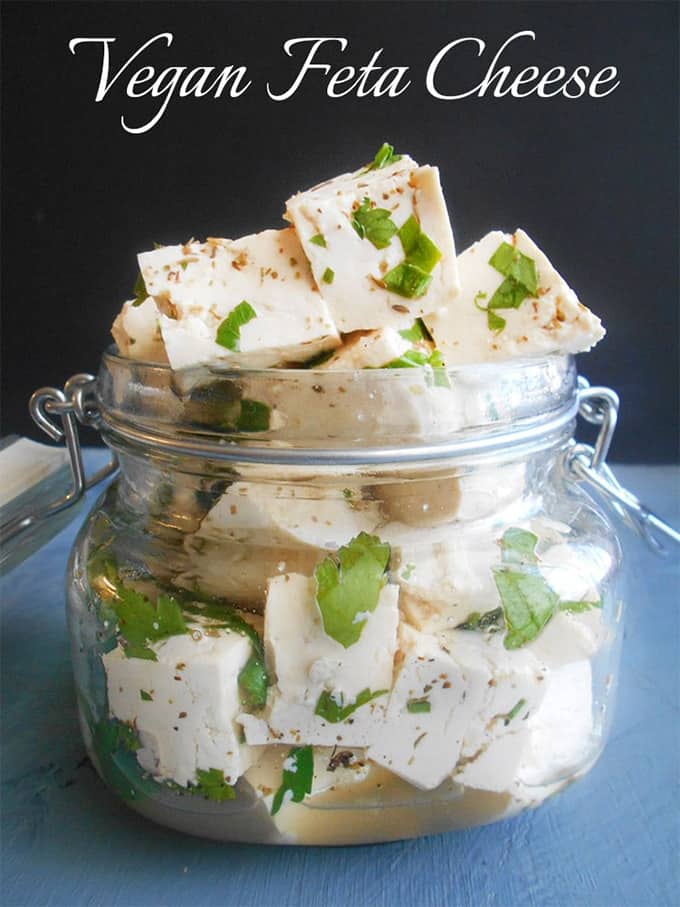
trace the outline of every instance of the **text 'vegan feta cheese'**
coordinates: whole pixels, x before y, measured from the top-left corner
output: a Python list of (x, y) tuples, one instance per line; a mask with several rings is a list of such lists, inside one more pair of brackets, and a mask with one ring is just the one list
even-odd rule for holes
[[(588, 350), (605, 335), (599, 319), (579, 301), (575, 293), (555, 269), (549, 260), (524, 231), (518, 229), (513, 235), (494, 230), (457, 256), (462, 291), (446, 311), (426, 316), (424, 320), (448, 366), (496, 361), (518, 357), (554, 353), (575, 353)], [(520, 288), (517, 294), (501, 292), (513, 280), (491, 264), (490, 260), (504, 243), (534, 262), (537, 287), (534, 293)], [(514, 301), (518, 307), (504, 307)], [(527, 284), (533, 283), (533, 277), (528, 277)]]
[[(400, 160), (381, 169), (342, 175), (292, 197), (287, 202), (286, 217), (294, 225), (323, 297), (339, 330), (343, 332), (399, 325), (405, 314), (414, 316), (435, 312), (450, 305), (459, 290), (454, 242), (436, 167), (418, 167), (404, 155)], [(389, 276), (409, 256), (397, 231), (412, 217), (422, 232), (441, 254), (441, 259), (434, 263), (434, 258), (427, 263), (420, 286), (404, 293), (389, 289)]]
[[(152, 296), (161, 312), (161, 331), (170, 364), (175, 369), (198, 365), (215, 364), (264, 368), (289, 362), (301, 362), (339, 343), (338, 335), (325, 303), (318, 292), (294, 230), (269, 230), (237, 240), (215, 239), (207, 242), (165, 247), (138, 255), (141, 272), (148, 292)], [(228, 316), (245, 301), (254, 314), (240, 324), (235, 341), (226, 346), (217, 342), (218, 330)]]

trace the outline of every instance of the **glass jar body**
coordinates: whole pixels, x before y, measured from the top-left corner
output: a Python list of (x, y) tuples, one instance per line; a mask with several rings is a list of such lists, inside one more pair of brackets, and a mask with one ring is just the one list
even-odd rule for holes
[(620, 553), (615, 533), (596, 505), (564, 472), (569, 430), (547, 444), (381, 467), (281, 466), (164, 455), (128, 444), (119, 446), (121, 473), (94, 509), (76, 542), (68, 572), (69, 623), (82, 730), (91, 759), (106, 782), (134, 808), (155, 821), (192, 834), (228, 841), (313, 844), (352, 844), (412, 837), (494, 821), (538, 804), (590, 769), (603, 748), (614, 690), (621, 630)]

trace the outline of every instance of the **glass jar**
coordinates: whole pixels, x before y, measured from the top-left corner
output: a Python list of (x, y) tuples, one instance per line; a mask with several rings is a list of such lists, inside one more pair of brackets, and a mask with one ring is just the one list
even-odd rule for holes
[[(135, 810), (163, 825), (217, 840), (301, 844), (353, 844), (413, 837), (495, 821), (539, 804), (590, 769), (602, 751), (611, 714), (622, 631), (621, 554), (615, 531), (597, 500), (574, 475), (582, 448), (572, 441), (577, 410), (589, 406), (571, 357), (557, 357), (455, 369), (225, 371), (204, 368), (180, 372), (106, 353), (96, 385), (99, 429), (119, 460), (120, 473), (101, 498), (79, 533), (68, 570), (68, 615), (80, 719), (88, 753), (104, 781)], [(604, 431), (589, 457), (603, 462), (609, 438)], [(591, 395), (592, 421), (604, 420)]]

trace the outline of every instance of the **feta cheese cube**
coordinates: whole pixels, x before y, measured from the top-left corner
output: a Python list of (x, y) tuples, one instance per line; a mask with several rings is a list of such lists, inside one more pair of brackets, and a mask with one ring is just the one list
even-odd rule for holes
[(345, 706), (355, 702), (359, 694), (367, 689), (374, 693), (391, 688), (398, 619), (398, 587), (388, 584), (381, 591), (376, 609), (368, 613), (359, 641), (346, 648), (325, 633), (316, 598), (315, 579), (297, 574), (287, 574), (270, 580), (265, 613), (265, 646), (268, 662), (276, 680), (276, 686), (270, 693), (267, 711), (262, 718), (244, 715), (239, 716), (249, 743), (277, 742), (299, 744), (341, 745), (345, 747), (363, 747), (374, 738), (384, 710), (387, 697), (379, 697), (361, 706), (342, 722), (334, 723), (314, 714), (321, 694), (326, 691)]
[(120, 646), (102, 656), (106, 676), (109, 707), (112, 715), (123, 722), (133, 722), (138, 731), (143, 747), (137, 754), (141, 766), (159, 780), (171, 780), (183, 786), (195, 781), (197, 769), (220, 769), (228, 783), (233, 784), (249, 766), (251, 759), (250, 748), (239, 743), (239, 730), (234, 720), (241, 708), (238, 687), (238, 675), (251, 654), (251, 644), (245, 637), (223, 630), (215, 631), (215, 635), (208, 636), (197, 631), (193, 634), (178, 635), (151, 645), (158, 661), (126, 657)]
[[(413, 349), (413, 344), (401, 336), (398, 330), (391, 328), (383, 328), (378, 330), (368, 331), (358, 331), (345, 338), (343, 344), (335, 350), (331, 358), (319, 366), (322, 370), (347, 370), (371, 368), (381, 368), (401, 356), (407, 351)], [(410, 323), (406, 321), (403, 328), (410, 328)]]
[(382, 726), (367, 752), (368, 758), (419, 788), (431, 789), (439, 785), (453, 770), (458, 760), (465, 730), (475, 714), (481, 700), (481, 689), (469, 684), (460, 666), (451, 655), (443, 650), (435, 636), (418, 633), (403, 623), (399, 628), (400, 648), (403, 657), (399, 665)]
[[(140, 254), (138, 259), (147, 290), (162, 311), (161, 332), (170, 364), (175, 369), (206, 364), (263, 368), (290, 362), (300, 362), (339, 344), (337, 330), (315, 285), (294, 229), (269, 230), (237, 240), (212, 239), (203, 244), (192, 242), (182, 246), (171, 246)], [(218, 327), (243, 300), (254, 309), (256, 316), (240, 327), (239, 350), (233, 350), (216, 343)]]
[(141, 361), (167, 363), (167, 358), (160, 331), (160, 314), (152, 297), (148, 297), (138, 306), (134, 300), (127, 301), (113, 323), (111, 331), (118, 348), (119, 353), (123, 356)]
[[(436, 167), (419, 167), (405, 155), (401, 160), (378, 170), (343, 175), (294, 196), (287, 202), (286, 217), (295, 227), (321, 293), (339, 330), (343, 332), (400, 325), (404, 314), (414, 316), (435, 312), (448, 306), (458, 293), (458, 278), (453, 237)], [(383, 282), (386, 273), (405, 260), (405, 253), (399, 236), (395, 233), (382, 248), (377, 248), (368, 237), (361, 237), (353, 225), (353, 216), (366, 197), (372, 207), (387, 210), (394, 225), (399, 229), (412, 215), (417, 219), (422, 230), (442, 253), (442, 258), (432, 271), (432, 280), (423, 296), (406, 298), (386, 289)]]
[(263, 546), (307, 547), (336, 550), (361, 532), (372, 533), (383, 519), (377, 503), (346, 498), (340, 494), (340, 489), (333, 489), (334, 496), (320, 497), (319, 489), (313, 487), (258, 484), (251, 482), (233, 482), (203, 521), (196, 537), (217, 541), (252, 541)]
[[(457, 257), (462, 289), (456, 300), (444, 311), (425, 316), (426, 325), (449, 366), (496, 361), (541, 354), (558, 353), (567, 354), (588, 350), (602, 338), (605, 332), (599, 319), (582, 304), (545, 255), (523, 230), (517, 230), (513, 235), (494, 230)], [(478, 307), (485, 308), (506, 278), (488, 262), (502, 243), (510, 244), (534, 261), (538, 283), (537, 296), (525, 298), (517, 308), (493, 309), (494, 313), (506, 321), (502, 330), (490, 329), (486, 312)]]

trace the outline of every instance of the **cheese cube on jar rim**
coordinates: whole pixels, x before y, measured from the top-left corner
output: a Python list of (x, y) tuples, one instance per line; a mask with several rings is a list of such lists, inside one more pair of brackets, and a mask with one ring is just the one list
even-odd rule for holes
[(555, 269), (547, 257), (523, 230), (519, 229), (514, 234), (492, 231), (457, 257), (462, 291), (445, 312), (425, 316), (424, 320), (448, 366), (482, 363), (536, 355), (577, 353), (591, 349), (605, 334), (599, 319), (579, 301), (575, 293)]
[(111, 714), (122, 722), (133, 722), (139, 734), (142, 747), (136, 754), (140, 763), (154, 778), (173, 781), (182, 786), (195, 782), (197, 770), (222, 770), (227, 783), (234, 784), (251, 763), (251, 750), (239, 742), (240, 732), (234, 720), (241, 708), (237, 677), (251, 655), (251, 644), (245, 637), (219, 629), (210, 636), (200, 633), (178, 635), (150, 646), (158, 659), (127, 658), (120, 646), (102, 656), (106, 673), (108, 701)]
[(153, 298), (148, 297), (140, 303), (136, 300), (126, 301), (114, 322), (111, 331), (119, 352), (123, 356), (141, 361), (167, 363), (167, 358), (160, 331), (160, 314)]
[(291, 362), (301, 362), (338, 345), (339, 338), (326, 306), (317, 289), (294, 230), (269, 230), (237, 240), (211, 239), (207, 242), (165, 247), (138, 255), (142, 275), (148, 293), (153, 296), (161, 312), (160, 327), (168, 359), (173, 369), (204, 365), (264, 368)]
[(315, 714), (321, 695), (325, 694), (343, 708), (355, 703), (360, 696), (388, 691), (392, 684), (393, 660), (396, 649), (398, 617), (398, 587), (388, 584), (381, 590), (375, 610), (360, 617), (366, 621), (358, 640), (346, 648), (326, 634), (316, 600), (316, 586), (314, 578), (292, 573), (270, 580), (265, 615), (265, 647), (268, 663), (276, 680), (276, 686), (270, 691), (267, 710), (263, 717), (240, 715), (238, 719), (244, 728), (247, 741), (252, 744), (275, 743), (338, 745), (345, 747), (365, 747), (378, 733), (387, 698), (384, 694), (368, 699), (344, 720), (334, 722)]
[[(337, 177), (288, 199), (285, 216), (295, 227), (321, 293), (339, 330), (343, 333), (360, 330), (399, 325), (405, 315), (417, 316), (447, 308), (459, 290), (454, 241), (437, 169), (429, 166), (420, 167), (406, 155), (379, 169), (367, 169)], [(409, 274), (415, 281), (409, 284)]]

